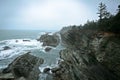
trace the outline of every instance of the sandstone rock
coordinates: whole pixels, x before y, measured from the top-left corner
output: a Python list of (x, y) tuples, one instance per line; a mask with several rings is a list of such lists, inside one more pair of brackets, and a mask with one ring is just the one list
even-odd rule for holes
[(10, 64), (9, 65), (6, 69), (3, 70), (4, 74), (6, 72), (10, 72), (14, 75), (15, 79), (17, 79), (21, 77), (23, 77), (27, 80), (37, 80), (39, 77), (40, 72), (39, 69), (40, 64), (44, 63), (43, 62), (43, 59), (36, 57), (28, 53), (23, 55), (22, 55), (17, 58)]

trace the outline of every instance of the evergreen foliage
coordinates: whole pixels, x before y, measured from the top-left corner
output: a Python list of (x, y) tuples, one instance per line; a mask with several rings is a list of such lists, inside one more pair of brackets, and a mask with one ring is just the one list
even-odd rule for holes
[[(73, 30), (81, 30), (79, 29), (90, 30), (105, 31), (107, 32), (120, 33), (120, 5), (118, 5), (118, 10), (117, 8), (118, 12), (114, 15), (110, 15), (112, 14), (108, 12), (106, 8), (106, 5), (102, 3), (100, 3), (98, 7), (99, 9), (98, 10), (98, 14), (97, 12), (99, 19), (95, 21), (89, 21), (89, 20), (83, 25), (75, 26), (77, 25), (69, 26), (72, 27)], [(77, 33), (75, 31), (72, 32), (75, 33), (73, 32)]]

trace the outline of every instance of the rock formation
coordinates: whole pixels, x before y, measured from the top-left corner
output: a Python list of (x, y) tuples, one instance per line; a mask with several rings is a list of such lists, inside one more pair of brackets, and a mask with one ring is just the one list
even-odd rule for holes
[(47, 52), (48, 52), (53, 48), (50, 47), (46, 47), (45, 50)]
[(3, 50), (7, 50), (12, 49), (8, 46), (4, 46), (3, 49)]
[(3, 69), (2, 73), (4, 74), (8, 73), (12, 73), (15, 79), (16, 80), (24, 80), (22, 79), (27, 80), (38, 80), (40, 72), (39, 67), (43, 62), (44, 60), (40, 58), (34, 56), (28, 53), (27, 53), (23, 55), (22, 55), (17, 58), (10, 64), (9, 64), (7, 68)]
[[(120, 37), (113, 33), (106, 32), (102, 32), (91, 30), (86, 30), (74, 28), (65, 28), (65, 30), (63, 29), (59, 32), (61, 36), (62, 44), (65, 48), (64, 50), (61, 50), (59, 54), (61, 59), (59, 60), (58, 65), (58, 66), (51, 69), (52, 68), (45, 68), (43, 72), (43, 74), (46, 74), (46, 80), (119, 80), (120, 78)], [(13, 61), (7, 68), (2, 71), (2, 73), (9, 73), (9, 74), (14, 76), (16, 80), (38, 80), (38, 76), (40, 72), (38, 68), (40, 64), (44, 63), (43, 62), (43, 59), (40, 59), (36, 57), (29, 54), (24, 54)], [(51, 47), (49, 49), (49, 46), (55, 47), (60, 43), (59, 36), (58, 36), (55, 34), (51, 35), (47, 34), (43, 35), (37, 40), (43, 42), (43, 46), (48, 46), (45, 50), (47, 51), (51, 50)]]
[(59, 43), (60, 42), (59, 37), (57, 34), (50, 35), (47, 33), (43, 35), (40, 35), (42, 36), (38, 39), (36, 40), (43, 42), (43, 46), (49, 46), (56, 47)]
[(75, 29), (71, 30), (67, 30), (67, 31), (63, 33), (61, 32), (62, 39), (63, 45), (64, 46), (67, 48), (63, 50), (60, 53), (60, 58), (63, 60), (59, 62), (59, 67), (55, 68), (52, 69), (53, 74), (54, 78), (54, 80), (119, 80), (120, 78), (120, 42), (119, 43), (120, 38), (115, 36), (114, 34), (112, 35), (107, 32), (100, 32), (88, 30), (81, 30)]

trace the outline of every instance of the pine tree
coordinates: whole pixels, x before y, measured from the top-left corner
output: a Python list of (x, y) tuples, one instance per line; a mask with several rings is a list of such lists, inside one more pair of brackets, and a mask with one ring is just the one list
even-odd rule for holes
[(120, 5), (118, 7), (120, 12)]
[(120, 5), (118, 5), (118, 14), (120, 14)]
[(100, 20), (104, 19), (102, 18), (108, 18), (110, 15), (111, 14), (107, 11), (106, 6), (106, 5), (101, 2), (98, 7), (99, 7), (97, 15), (98, 13), (99, 15)]
[(99, 23), (98, 21), (99, 27), (100, 30), (105, 30), (105, 28), (104, 24), (109, 17), (110, 17), (110, 13), (107, 11), (106, 6), (106, 5), (101, 2), (98, 7), (99, 7), (97, 15), (98, 13), (99, 17), (98, 15), (99, 19)]

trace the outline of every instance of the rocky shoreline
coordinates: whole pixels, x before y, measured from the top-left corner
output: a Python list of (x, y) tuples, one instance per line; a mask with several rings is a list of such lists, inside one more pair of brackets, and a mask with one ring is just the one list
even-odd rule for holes
[[(120, 54), (120, 44), (119, 42), (120, 38), (115, 35), (115, 34), (107, 32), (102, 32), (91, 30), (85, 30), (74, 28), (64, 28), (59, 32), (58, 32), (61, 36), (61, 45), (65, 47), (65, 49), (61, 50), (59, 53), (60, 58), (58, 62), (58, 66), (53, 68), (50, 68), (48, 67), (43, 70), (43, 75), (44, 73), (47, 75), (45, 80), (119, 80), (120, 78)], [(41, 74), (38, 68), (43, 62), (44, 60), (40, 58), (35, 57), (27, 53), (15, 59), (7, 68), (2, 70), (2, 73), (6, 74), (11, 73), (8, 75), (13, 75), (15, 79), (16, 80), (38, 80), (39, 75)], [(53, 49), (51, 48), (53, 47), (57, 47), (60, 42), (60, 39), (58, 35), (56, 34), (51, 35), (47, 34), (43, 34), (39, 39), (36, 39), (41, 42), (43, 42), (43, 46), (47, 46), (45, 49), (46, 52), (48, 52)], [(17, 66), (18, 64), (19, 66), (19, 67)]]
[(10, 79), (17, 80), (38, 80), (40, 72), (39, 67), (42, 63), (43, 65), (44, 60), (40, 58), (36, 57), (32, 55), (28, 52), (28, 53), (22, 55), (16, 58), (13, 62), (9, 64), (7, 68), (2, 69), (0, 75), (0, 80), (5, 79), (5, 80), (9, 79), (12, 80)]
[(120, 44), (119, 42), (120, 38), (116, 36), (115, 35), (114, 33), (104, 32), (99, 32), (90, 30), (86, 30), (70, 29), (69, 30), (62, 32), (61, 33), (63, 44), (66, 48), (60, 52), (60, 58), (63, 60), (59, 62), (59, 66), (60, 67), (53, 69), (54, 79), (52, 80), (119, 80), (120, 78), (120, 71), (119, 73), (120, 65), (120, 58), (119, 60), (120, 54)]

